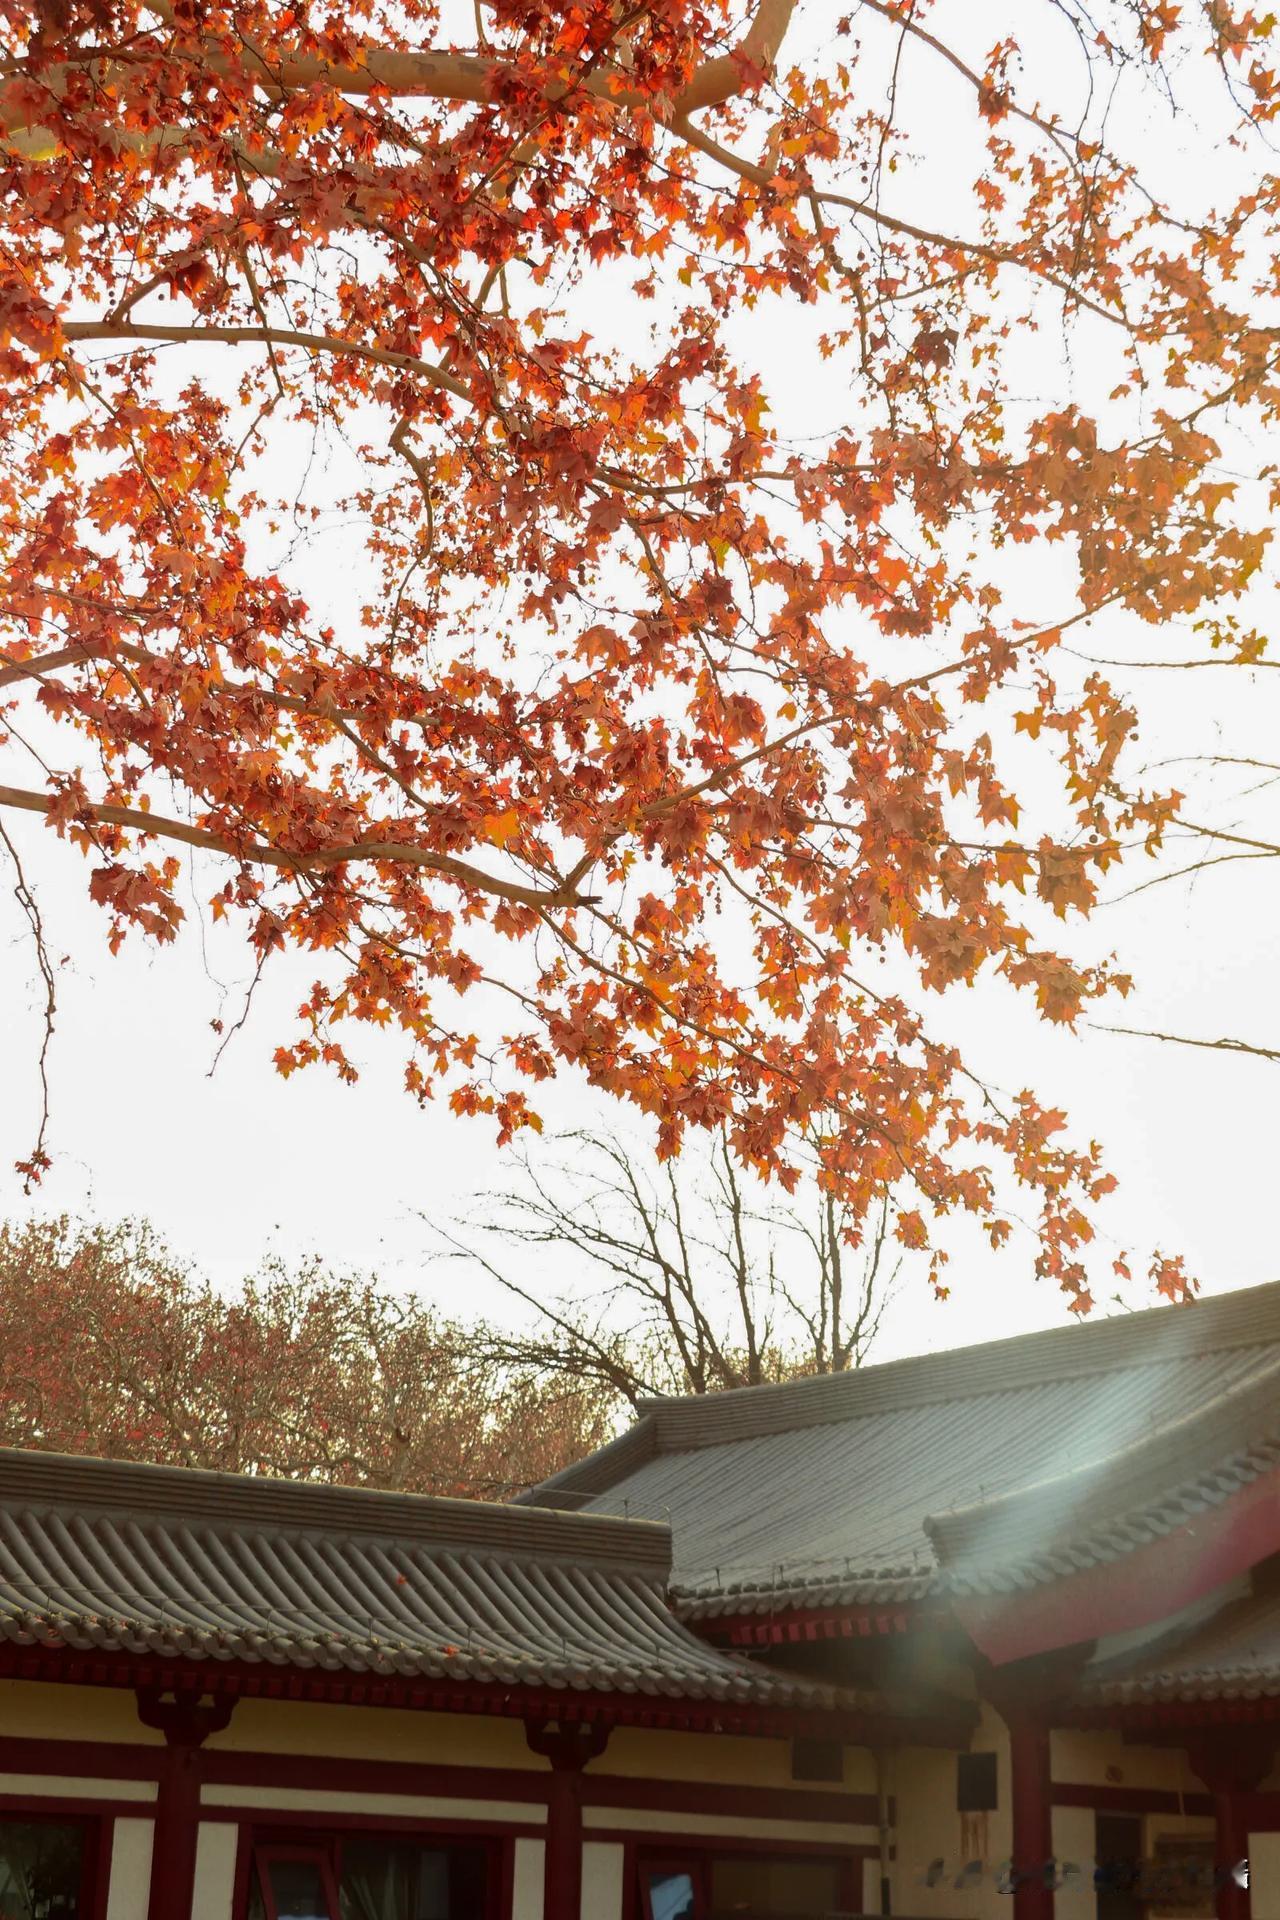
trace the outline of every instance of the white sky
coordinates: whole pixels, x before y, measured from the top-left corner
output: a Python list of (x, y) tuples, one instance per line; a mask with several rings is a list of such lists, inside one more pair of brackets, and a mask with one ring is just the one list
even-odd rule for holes
[[(443, 1107), (422, 1111), (401, 1092), (395, 1040), (365, 1036), (360, 1085), (348, 1090), (317, 1070), (281, 1081), (270, 1059), (315, 971), (305, 955), (279, 963), (212, 1077), (213, 1017), (235, 1020), (248, 971), (242, 946), (223, 930), (200, 937), (194, 911), (177, 946), (157, 952), (134, 940), (114, 959), (105, 950), (103, 916), (87, 902), (82, 859), (25, 818), (10, 825), (38, 884), (52, 949), (60, 956), (60, 1016), (52, 1061), (54, 1170), (31, 1200), (9, 1168), (30, 1146), (36, 1108), (36, 993), (30, 946), (5, 873), (0, 875), (0, 1211), (21, 1219), (29, 1210), (145, 1215), (219, 1283), (231, 1284), (269, 1249), (378, 1271), (390, 1287), (424, 1286), (450, 1311), (495, 1310), (498, 1303), (456, 1268), (430, 1263), (428, 1221), (464, 1215), (472, 1192), (502, 1185), (507, 1169), (485, 1123), (455, 1121)], [(1278, 1277), (1270, 1208), (1280, 1169), (1276, 1123), (1280, 1065), (1099, 1034), (1049, 1032), (1005, 992), (952, 994), (941, 1018), (998, 1084), (1035, 1089), (1070, 1112), (1077, 1134), (1101, 1138), (1123, 1186), (1104, 1217), (1117, 1248), (1179, 1250), (1210, 1292)], [(1280, 1046), (1275, 983), (1280, 977), (1280, 917), (1272, 866), (1244, 864), (1203, 874), (1193, 889), (1174, 882), (1102, 909), (1083, 945), (1090, 953), (1117, 949), (1139, 982), (1137, 996), (1098, 1018), (1213, 1038), (1223, 1033)], [(976, 1246), (953, 1265), (951, 1301), (938, 1305), (909, 1273), (877, 1357), (1008, 1334), (1061, 1320), (1064, 1302), (1032, 1281), (1029, 1239), (998, 1259)], [(1154, 686), (1143, 746), (1150, 759), (1206, 749), (1205, 701), (1232, 698), (1215, 725), (1230, 752), (1276, 757), (1268, 673), (1226, 688), (1212, 681)], [(822, 407), (821, 369), (781, 319), (774, 343), (797, 418)], [(567, 1075), (541, 1102), (548, 1126), (619, 1125), (617, 1110)], [(1166, 133), (1169, 171), (1186, 176), (1204, 160), (1194, 125)], [(313, 551), (306, 586), (314, 604), (326, 588)], [(530, 1272), (520, 1277), (554, 1287), (563, 1276)], [(628, 1136), (644, 1141), (638, 1122), (622, 1118)]]

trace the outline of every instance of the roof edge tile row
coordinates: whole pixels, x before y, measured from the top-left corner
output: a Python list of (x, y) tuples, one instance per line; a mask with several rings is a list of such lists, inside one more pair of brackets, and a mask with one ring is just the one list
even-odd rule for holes
[(603, 1564), (665, 1578), (671, 1566), (671, 1529), (663, 1522), (454, 1498), (32, 1451), (0, 1447), (0, 1506), (71, 1507), (82, 1513), (122, 1513), (207, 1526), (256, 1527), (326, 1534), (335, 1532), (472, 1551)]

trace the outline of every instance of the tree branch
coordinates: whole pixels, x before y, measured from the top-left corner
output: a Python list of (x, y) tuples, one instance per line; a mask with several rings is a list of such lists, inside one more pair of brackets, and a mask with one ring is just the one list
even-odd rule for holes
[(29, 925), (44, 993), (42, 1036), (37, 1061), (37, 1069), (41, 1093), (40, 1115), (35, 1143), (27, 1158), (18, 1162), (17, 1171), (23, 1176), (24, 1190), (28, 1195), (50, 1165), (47, 1142), (50, 1114), (50, 1092), (48, 1066), (57, 1013), (56, 982), (39, 905), (27, 879), (19, 851), (0, 821), (0, 843), (8, 852), (15, 874), (14, 895)]
[[(238, 72), (254, 77), (268, 92), (289, 93), (321, 85), (357, 98), (381, 91), (393, 98), (436, 98), (456, 102), (492, 103), (515, 73), (511, 65), (491, 56), (457, 52), (399, 51), (368, 44), (360, 49), (358, 64), (338, 65), (317, 55), (271, 55), (246, 40), (238, 60), (198, 48), (191, 49), (211, 71)], [(769, 75), (794, 11), (795, 0), (761, 0), (739, 48), (702, 66), (672, 103), (676, 117), (723, 103), (741, 94), (753, 73)], [(619, 85), (617, 71), (585, 73), (578, 81), (545, 89), (552, 101), (577, 88), (616, 104), (653, 106), (652, 97)], [(55, 140), (50, 129), (0, 119), (4, 143), (34, 158), (43, 158), (42, 142)], [(64, 59), (59, 65), (6, 62), (0, 70), (7, 77), (36, 77), (56, 97), (74, 66)], [(131, 60), (119, 53), (74, 64), (102, 83), (117, 82)]]
[[(281, 849), (259, 842), (241, 843), (230, 836), (143, 810), (101, 803), (84, 808), (76, 817), (206, 849), (244, 863), (270, 866), (286, 872), (314, 872), (363, 861), (376, 861), (424, 868), (501, 899), (539, 909), (590, 904), (590, 896), (580, 896), (564, 888), (538, 889), (494, 876), (468, 862), (414, 844), (385, 840), (373, 840), (305, 850)], [(55, 811), (58, 803), (51, 795), (0, 785), (0, 806), (47, 815)]]
[(129, 321), (115, 323), (107, 317), (65, 321), (60, 328), (64, 338), (73, 341), (112, 340), (185, 344), (230, 344), (259, 343), (269, 346), (298, 346), (310, 352), (339, 356), (350, 355), (404, 372), (442, 389), (469, 403), (475, 400), (472, 392), (442, 367), (417, 357), (338, 336), (311, 334), (283, 328), (255, 326), (167, 326)]
[(676, 101), (677, 116), (682, 117), (700, 109), (724, 104), (744, 91), (744, 82), (754, 70), (767, 78), (774, 67), (794, 11), (795, 0), (760, 0), (751, 24), (739, 47), (731, 54), (706, 63), (693, 77)]

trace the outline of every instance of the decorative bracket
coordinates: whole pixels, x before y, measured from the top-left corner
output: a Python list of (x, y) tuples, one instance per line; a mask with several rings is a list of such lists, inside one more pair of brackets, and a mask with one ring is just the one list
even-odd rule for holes
[(143, 1725), (162, 1732), (169, 1747), (200, 1748), (208, 1737), (225, 1729), (229, 1723), (236, 1703), (232, 1698), (221, 1699), (157, 1688), (140, 1688), (136, 1690), (138, 1716)]
[(592, 1761), (605, 1752), (611, 1729), (598, 1723), (566, 1722), (544, 1719), (525, 1721), (526, 1738), (531, 1751), (548, 1760), (557, 1772), (579, 1773)]

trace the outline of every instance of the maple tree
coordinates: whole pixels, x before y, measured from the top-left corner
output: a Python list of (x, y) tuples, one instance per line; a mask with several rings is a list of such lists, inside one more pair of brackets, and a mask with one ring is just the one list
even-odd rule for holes
[[(26, 811), (83, 851), (113, 938), (175, 935), (184, 860), (218, 916), (240, 920), (259, 967), (287, 947), (316, 955), (316, 981), (277, 1063), (354, 1073), (352, 1022), (400, 1030), (410, 1093), (492, 1116), (504, 1138), (537, 1121), (537, 1084), (569, 1064), (654, 1119), (664, 1154), (692, 1127), (722, 1127), (745, 1167), (790, 1183), (807, 1139), (856, 1239), (892, 1190), (894, 1234), (943, 1272), (942, 1220), (970, 1214), (1001, 1244), (1030, 1194), (1043, 1273), (1087, 1307), (1091, 1222), (1111, 1176), (1031, 1091), (1000, 1098), (936, 1028), (928, 992), (994, 973), (1060, 1023), (1125, 980), (1053, 926), (1093, 906), (1101, 877), (1132, 849), (1159, 847), (1179, 799), (1127, 775), (1139, 713), (1105, 671), (1084, 671), (1070, 643), (1101, 621), (1192, 626), (1190, 657), (1248, 664), (1266, 648), (1249, 599), (1264, 564), (1274, 500), (1265, 466), (1243, 472), (1227, 430), (1275, 423), (1277, 185), (1266, 137), (1278, 110), (1267, 19), (1235, 0), (1044, 0), (981, 9), (934, 0), (850, 0), (845, 20), (783, 0), (502, 0), (463, 11), (424, 1), (2, 0), (0, 390), (4, 743), (0, 822)], [(1149, 180), (1142, 125), (1124, 152), (1108, 102), (1124, 86), (1213, 117), (1228, 161), (1222, 205), (1172, 198)], [(821, 412), (791, 424), (775, 390), (787, 352), (752, 333), (772, 313), (812, 358)], [(921, 209), (900, 164), (907, 137), (939, 150), (947, 190)], [(1053, 38), (1049, 98), (1018, 64), (1039, 35)], [(1177, 1261), (1154, 1262), (1157, 1285), (1186, 1290)]]
[(611, 1437), (615, 1395), (595, 1382), (541, 1377), (529, 1368), (506, 1368), (491, 1358), (492, 1339), (484, 1327), (460, 1327), (412, 1296), (393, 1297), (372, 1278), (270, 1262), (229, 1295), (219, 1294), (177, 1258), (145, 1223), (88, 1224), (61, 1218), (0, 1225), (0, 1444), (155, 1463), (479, 1497), (507, 1497), (578, 1459)]

